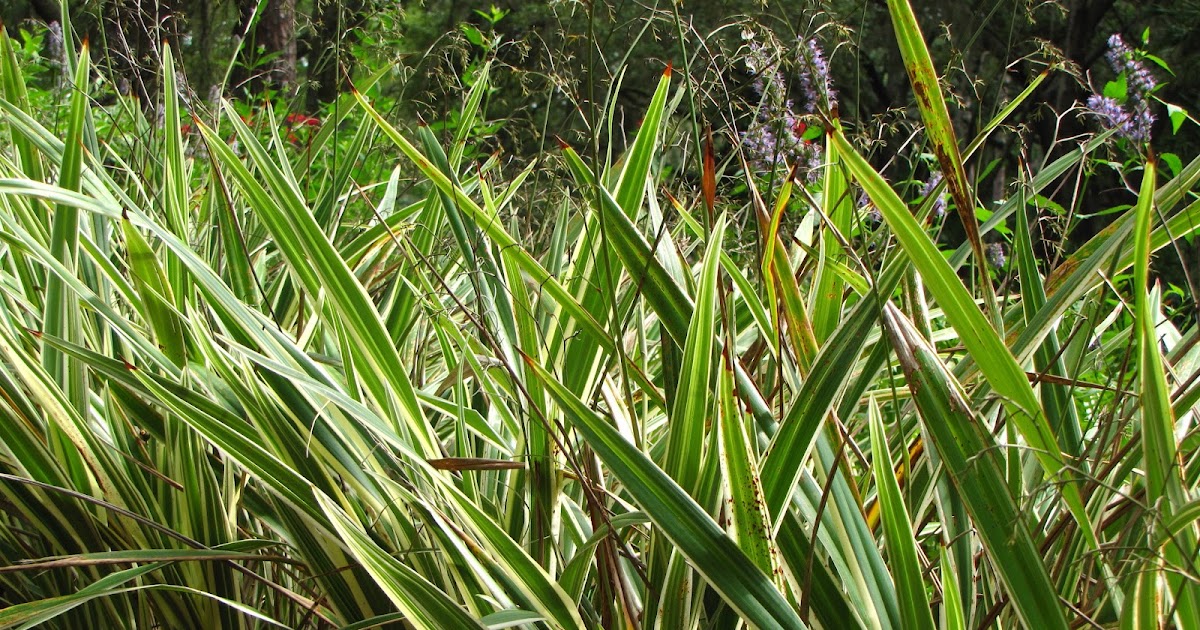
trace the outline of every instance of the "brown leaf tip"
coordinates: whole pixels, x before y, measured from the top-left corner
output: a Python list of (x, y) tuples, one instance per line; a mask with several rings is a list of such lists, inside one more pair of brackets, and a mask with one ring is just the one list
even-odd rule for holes
[(672, 76), (673, 68), (673, 63), (669, 61), (663, 73), (663, 77), (669, 78)]
[(558, 143), (561, 150), (565, 150), (570, 149), (570, 145), (558, 135), (555, 135), (554, 138)]

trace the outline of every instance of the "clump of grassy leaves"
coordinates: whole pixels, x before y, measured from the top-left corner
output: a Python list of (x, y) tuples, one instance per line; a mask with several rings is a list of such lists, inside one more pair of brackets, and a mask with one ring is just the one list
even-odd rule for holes
[[(941, 189), (913, 210), (830, 117), (824, 120), (824, 167), (814, 184), (791, 179), (763, 194), (748, 180), (762, 263), (725, 251), (730, 222), (708, 165), (701, 193), (661, 194), (658, 166), (684, 87), (665, 72), (624, 157), (609, 166), (591, 163), (569, 146), (544, 159), (570, 171), (548, 248), (531, 251), (506, 219), (539, 165), (508, 174), (497, 161), (464, 161), (487, 88), (488, 67), (479, 68), (449, 143), (425, 127), (397, 130), (364, 93), (347, 96), (339, 118), (294, 138), (273, 118), (253, 130), (232, 105), (194, 121), (180, 108), (175, 67), (166, 55), (161, 124), (142, 122), (114, 135), (149, 130), (152, 142), (111, 142), (97, 136), (87, 50), (68, 55), (69, 111), (57, 134), (39, 121), (10, 40), (0, 33), (0, 392), (0, 627), (370, 627), (394, 623), (419, 628), (530, 627), (972, 627), (992, 624), (1065, 629), (1070, 619), (1135, 626), (1200, 627), (1196, 556), (1196, 329), (1174, 330), (1147, 271), (1152, 254), (1197, 226), (1200, 159), (1163, 178), (1153, 159), (1141, 161), (1136, 202), (1114, 224), (1051, 270), (1040, 266), (1029, 238), (1036, 198), (1087, 165), (1103, 134), (1015, 182), (1015, 195), (980, 223), (964, 165), (1045, 77), (1039, 77), (972, 139), (957, 138), (908, 2), (888, 2), (931, 146), (968, 238), (956, 253), (943, 256), (924, 223)], [(1015, 294), (996, 293), (982, 238), (1010, 224)], [(376, 140), (393, 149), (397, 170), (382, 182), (358, 182), (354, 162)], [(859, 189), (882, 219), (870, 258), (848, 237), (864, 219)], [(312, 162), (344, 128), (352, 139), (329, 168)], [(780, 230), (780, 216), (797, 206), (810, 215), (798, 237)], [(1114, 276), (1128, 270), (1134, 281), (1118, 287), (1125, 318), (1110, 316)], [(418, 196), (404, 190), (402, 172), (419, 172)]]

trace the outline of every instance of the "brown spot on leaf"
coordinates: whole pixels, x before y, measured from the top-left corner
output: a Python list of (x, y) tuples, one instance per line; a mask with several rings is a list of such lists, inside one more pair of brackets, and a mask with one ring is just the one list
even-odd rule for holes
[(1065, 260), (1053, 270), (1047, 279), (1045, 285), (1045, 289), (1048, 296), (1053, 295), (1065, 279), (1071, 275), (1080, 264), (1080, 259), (1072, 257)]
[(715, 157), (711, 126), (706, 126), (706, 141), (703, 159), (702, 192), (709, 225), (711, 225), (714, 217), (716, 176)]
[(512, 470), (525, 468), (524, 463), (504, 460), (481, 458), (453, 458), (429, 459), (428, 462), (431, 467), (440, 470), (458, 471), (473, 470)]

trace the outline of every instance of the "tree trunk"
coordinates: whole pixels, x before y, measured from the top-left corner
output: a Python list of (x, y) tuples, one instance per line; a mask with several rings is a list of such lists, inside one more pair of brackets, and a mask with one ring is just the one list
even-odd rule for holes
[(108, 8), (111, 12), (105, 20), (107, 48), (104, 52), (120, 92), (133, 94), (138, 97), (146, 111), (152, 111), (159, 100), (158, 76), (162, 63), (162, 41), (176, 41), (175, 6), (173, 0), (113, 0)]
[[(243, 53), (247, 68), (238, 73), (242, 83), (254, 94), (264, 88), (282, 90), (293, 90), (296, 85), (297, 48), (295, 35), (296, 25), (296, 0), (268, 0), (263, 9), (262, 14), (258, 15)], [(248, 23), (257, 4), (257, 0), (241, 0), (242, 24)]]
[(346, 80), (351, 74), (354, 61), (350, 48), (359, 40), (358, 33), (363, 21), (363, 0), (323, 0), (320, 4), (314, 23), (315, 35), (307, 41), (306, 54), (309, 60), (307, 109), (315, 112), (321, 104), (333, 101), (346, 86)]

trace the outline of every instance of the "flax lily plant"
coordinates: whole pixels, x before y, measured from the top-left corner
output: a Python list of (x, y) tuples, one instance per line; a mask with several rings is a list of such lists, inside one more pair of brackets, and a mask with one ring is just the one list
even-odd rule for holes
[[(702, 194), (663, 193), (660, 163), (686, 90), (666, 71), (624, 156), (596, 164), (569, 147), (514, 175), (463, 160), (487, 87), (486, 67), (465, 99), (456, 136), (446, 144), (427, 127), (398, 130), (360, 92), (344, 97), (342, 116), (315, 133), (307, 156), (357, 121), (350, 156), (377, 142), (394, 151), (396, 171), (387, 180), (363, 186), (346, 157), (309, 179), (310, 163), (275, 133), (250, 128), (228, 105), (211, 116), (186, 120), (170, 55), (162, 66), (163, 122), (157, 127), (128, 105), (115, 123), (154, 139), (131, 154), (97, 135), (86, 46), (70, 57), (70, 111), (54, 133), (31, 109), (10, 40), (0, 37), (0, 627), (371, 627), (918, 628), (1115, 626), (1200, 628), (1197, 546), (1197, 331), (1172, 328), (1148, 272), (1151, 256), (1200, 225), (1200, 159), (1166, 178), (1151, 158), (1142, 163), (1137, 201), (1116, 222), (1052, 269), (1040, 265), (1029, 237), (1035, 199), (1081, 168), (1107, 139), (1099, 136), (1013, 181), (1015, 194), (981, 224), (967, 167), (979, 148), (1046, 77), (1038, 77), (973, 138), (958, 138), (909, 3), (888, 2), (942, 182), (916, 212), (828, 116), (817, 196), (792, 177), (764, 201), (748, 178), (761, 255), (752, 263), (726, 249), (734, 223), (714, 194), (715, 161), (706, 161)], [(567, 171), (550, 246), (531, 250), (508, 217), (538, 168)], [(959, 251), (945, 257), (923, 221), (946, 189), (967, 235)], [(1014, 224), (1013, 283), (999, 290), (987, 272), (984, 237), (1003, 223)], [(866, 263), (847, 236), (861, 218), (860, 189), (883, 218), (875, 260)], [(800, 245), (779, 226), (797, 202), (813, 218)], [(401, 191), (405, 173), (419, 175), (419, 197)], [(344, 220), (351, 205), (369, 209), (369, 221)]]

